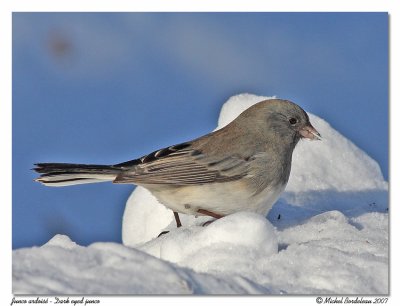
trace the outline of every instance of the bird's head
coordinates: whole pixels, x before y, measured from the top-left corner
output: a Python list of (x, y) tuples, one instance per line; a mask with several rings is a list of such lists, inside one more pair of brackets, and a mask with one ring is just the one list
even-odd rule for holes
[(299, 106), (291, 101), (278, 99), (272, 99), (260, 102), (254, 105), (242, 114), (249, 119), (252, 119), (258, 121), (258, 126), (262, 128), (264, 133), (273, 133), (273, 135), (269, 135), (269, 138), (273, 136), (278, 141), (285, 139), (290, 139), (296, 143), (302, 138), (306, 138), (312, 140), (321, 140), (321, 136), (318, 132), (312, 125), (306, 112)]

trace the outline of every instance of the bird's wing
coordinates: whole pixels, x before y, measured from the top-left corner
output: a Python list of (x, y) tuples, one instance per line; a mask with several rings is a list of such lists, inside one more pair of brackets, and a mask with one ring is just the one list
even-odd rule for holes
[(247, 174), (247, 159), (239, 156), (233, 156), (221, 158), (217, 157), (211, 158), (207, 156), (201, 150), (193, 148), (192, 143), (184, 143), (156, 151), (136, 160), (120, 164), (114, 166), (123, 169), (113, 182), (118, 183), (153, 184), (184, 185), (202, 184), (216, 182), (224, 182), (239, 179)]

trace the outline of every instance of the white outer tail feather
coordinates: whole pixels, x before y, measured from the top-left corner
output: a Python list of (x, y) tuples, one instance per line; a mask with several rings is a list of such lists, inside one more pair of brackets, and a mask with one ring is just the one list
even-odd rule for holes
[(83, 180), (75, 181), (67, 181), (54, 183), (54, 182), (52, 183), (40, 181), (38, 180), (40, 182), (44, 185), (46, 186), (53, 187), (61, 187), (75, 185), (87, 184), (94, 183), (98, 183), (110, 181), (110, 180), (91, 179), (81, 179)]
[(113, 181), (116, 177), (116, 175), (106, 174), (87, 174), (81, 173), (83, 174), (68, 174), (49, 176), (41, 177), (35, 180), (36, 181), (41, 183), (46, 186), (55, 187), (59, 187), (75, 185), (95, 183), (105, 182), (109, 181)]

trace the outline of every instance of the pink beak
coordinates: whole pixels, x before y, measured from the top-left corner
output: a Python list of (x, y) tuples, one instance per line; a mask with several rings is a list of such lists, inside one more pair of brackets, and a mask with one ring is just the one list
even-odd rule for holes
[(322, 138), (320, 134), (318, 132), (313, 126), (309, 125), (308, 125), (303, 128), (299, 130), (300, 135), (304, 138), (307, 138), (311, 140), (322, 140)]

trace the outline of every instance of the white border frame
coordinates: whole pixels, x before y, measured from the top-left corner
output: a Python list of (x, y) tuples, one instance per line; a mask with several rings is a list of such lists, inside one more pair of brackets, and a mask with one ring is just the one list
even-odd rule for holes
[[(145, 1), (137, 0), (132, 1), (120, 0), (73, 1), (61, 0), (2, 0), (0, 4), (0, 44), (1, 48), (0, 63), (0, 137), (2, 148), (0, 152), (1, 159), (0, 192), (1, 199), (0, 203), (2, 231), (1, 240), (2, 249), (1, 256), (1, 305), (10, 305), (12, 297), (11, 290), (11, 172), (11, 135), (12, 85), (11, 81), (12, 65), (12, 12), (55, 12), (59, 11), (78, 12), (125, 12), (134, 11), (145, 12), (150, 11), (183, 12), (189, 11), (208, 12), (218, 11), (229, 12), (247, 12), (251, 11), (268, 12), (389, 12), (390, 27), (390, 67), (389, 84), (399, 84), (399, 59), (400, 54), (399, 41), (400, 37), (399, 28), (399, 19), (400, 13), (399, 2), (395, 0), (318, 0), (286, 0), (276, 1), (248, 0), (244, 1), (226, 0), (149, 0)], [(315, 297), (224, 297), (222, 302), (219, 297), (211, 298), (190, 298), (190, 302), (185, 298), (174, 297), (169, 298), (151, 297), (101, 297), (101, 305), (127, 305), (156, 302), (177, 305), (185, 304), (198, 305), (212, 301), (220, 303), (248, 302), (263, 305), (270, 302), (274, 305), (286, 305), (290, 304), (303, 305), (315, 305)], [(398, 203), (398, 189), (390, 190), (391, 250), (391, 273), (389, 305), (399, 303), (398, 283), (395, 279), (399, 266), (397, 262), (399, 255), (396, 236), (399, 212)], [(389, 178), (391, 186), (400, 186), (398, 169), (400, 169), (398, 159), (399, 153), (399, 136), (390, 137), (390, 163)], [(400, 131), (399, 122), (396, 118), (399, 113), (399, 86), (389, 86), (390, 111), (389, 115), (391, 136), (395, 135)]]

